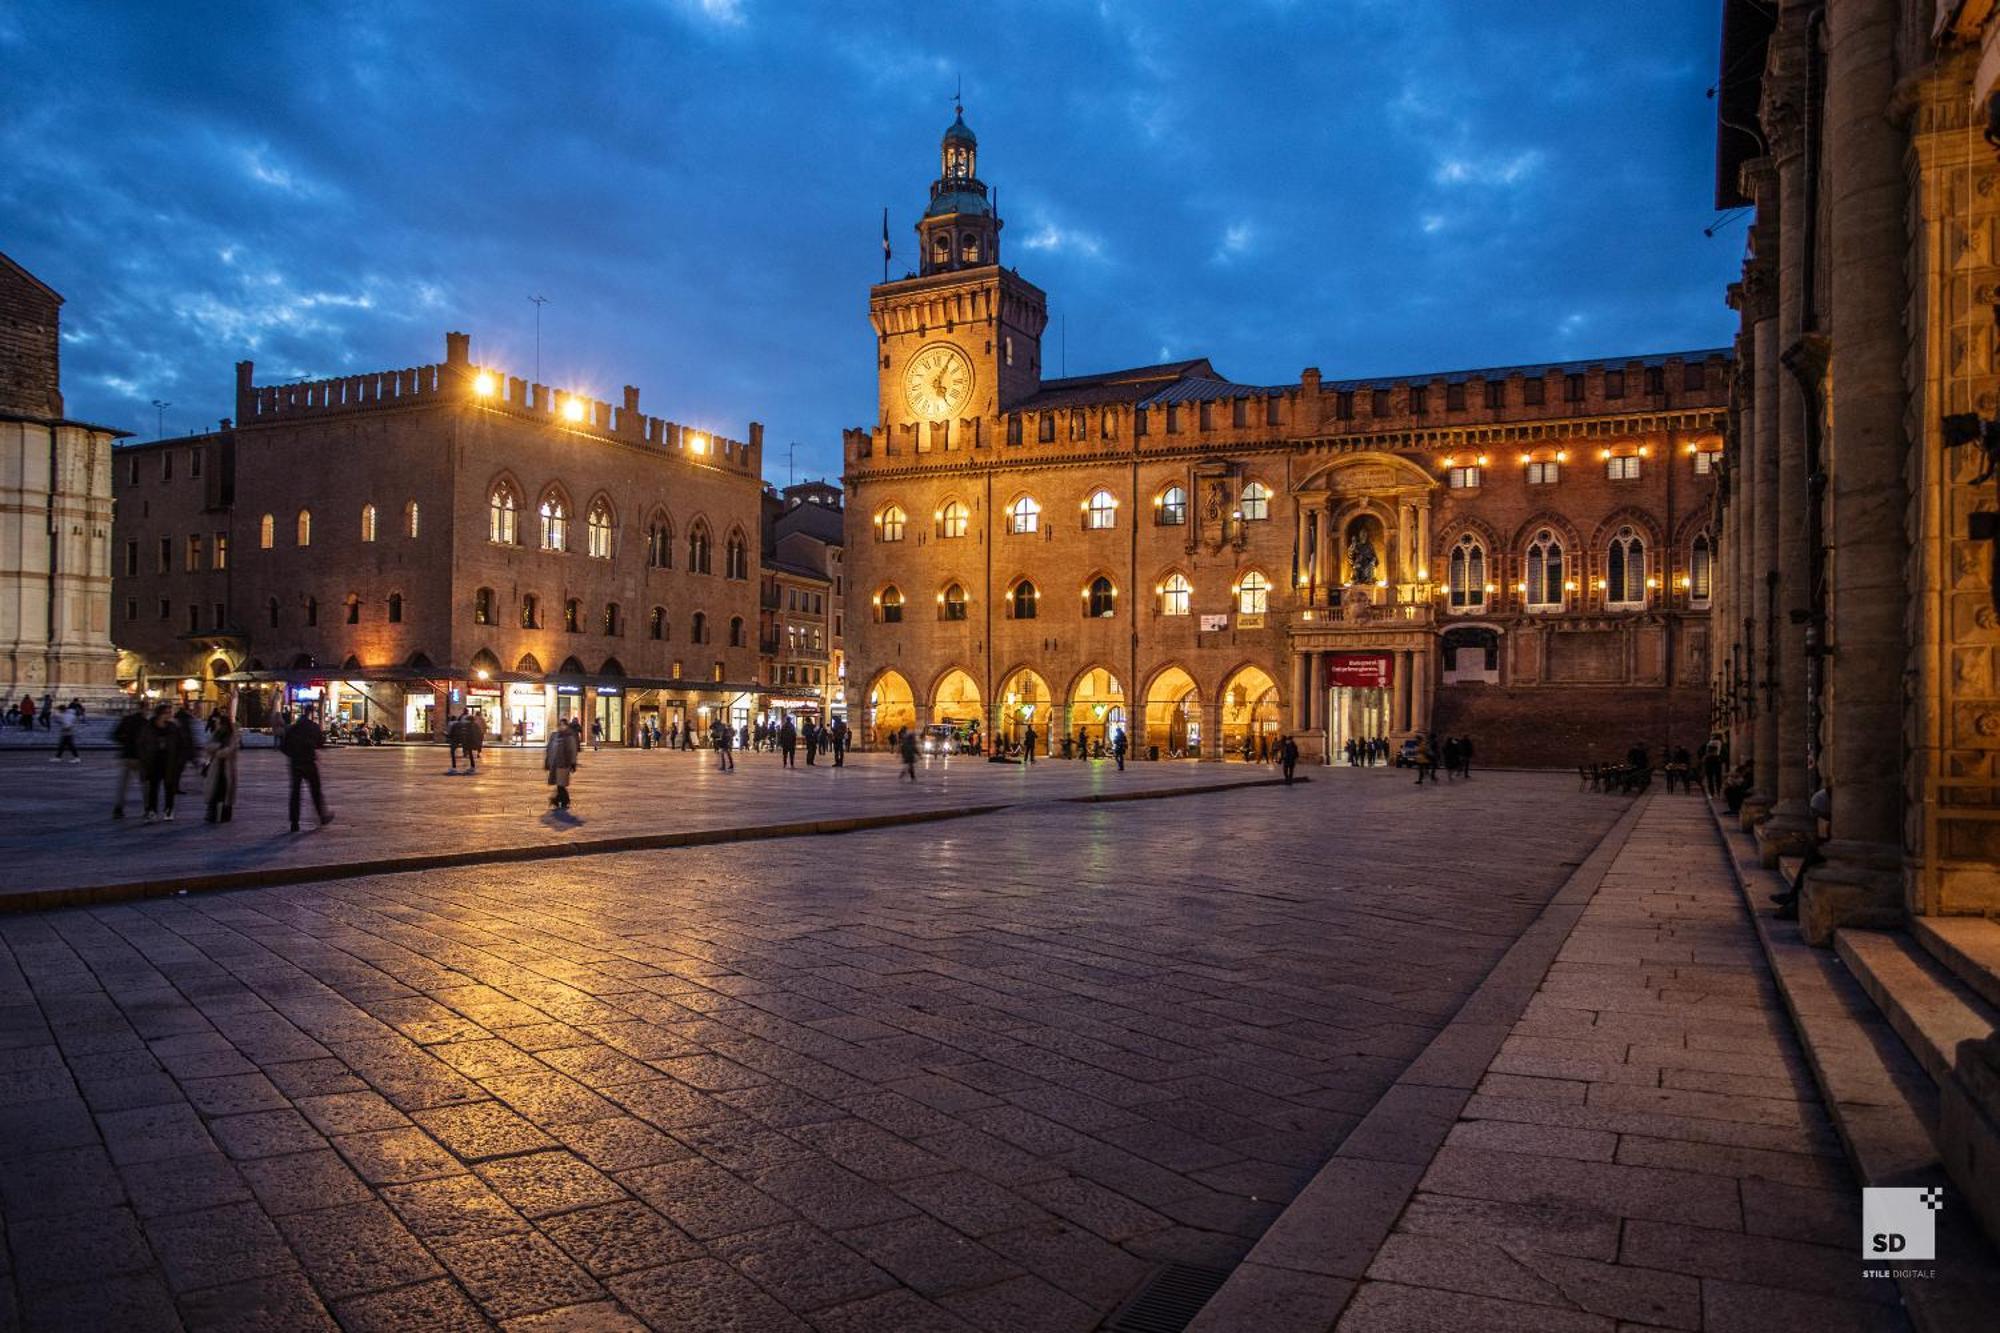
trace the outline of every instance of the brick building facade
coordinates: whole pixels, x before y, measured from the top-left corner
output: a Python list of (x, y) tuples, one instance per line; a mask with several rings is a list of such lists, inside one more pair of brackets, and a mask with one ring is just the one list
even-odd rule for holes
[(1348, 737), (1471, 732), (1483, 761), (1558, 765), (1621, 755), (1631, 744), (1699, 746), (1709, 735), (1707, 606), (1713, 567), (1711, 470), (1728, 401), (1731, 353), (1719, 350), (1366, 380), (1328, 380), (1310, 368), (1292, 385), (1238, 384), (1201, 359), (1098, 375), (1043, 380), (1038, 354), (1047, 298), (999, 260), (1001, 223), (976, 172), (977, 143), (961, 118), (946, 132), (930, 205), (919, 225), (921, 270), (870, 292), (880, 396), (878, 425), (845, 433), (851, 599), (849, 717), (874, 740), (900, 726), (947, 721), (1057, 747), (1062, 737), (1100, 740), (1122, 725), (1139, 751), (1223, 757), (1291, 732), (1310, 755), (1337, 752)]
[(0, 255), (0, 700), (17, 701), (24, 695), (105, 702), (115, 697), (115, 655), (109, 635), (111, 605), (112, 445), (124, 432), (66, 418), (60, 384), (60, 295), (4, 255)]
[(629, 739), (642, 721), (701, 725), (718, 710), (740, 723), (755, 707), (760, 426), (743, 443), (641, 413), (632, 387), (619, 406), (533, 384), (472, 363), (467, 336), (449, 333), (443, 363), (303, 384), (256, 386), (250, 362), (238, 365), (237, 418), (212, 435), (120, 449), (116, 633), (130, 674), (170, 693), (187, 680), (203, 695), (242, 686), (252, 719), (284, 696), (399, 733), (438, 734), (448, 714), (475, 707), (496, 733), (538, 740), (554, 720), (579, 712), (602, 721), (609, 742)]

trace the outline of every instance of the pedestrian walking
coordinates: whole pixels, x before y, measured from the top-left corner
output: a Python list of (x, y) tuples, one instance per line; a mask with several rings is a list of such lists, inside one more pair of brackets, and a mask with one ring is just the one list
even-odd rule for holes
[(1023, 761), (1025, 765), (1032, 765), (1035, 761), (1035, 752), (1037, 737), (1034, 727), (1030, 724), (1025, 728), (1023, 751)]
[(34, 725), (34, 718), (36, 706), (32, 695), (24, 694), (18, 708), (17, 716), (23, 729), (32, 729)]
[(51, 729), (53, 721), (53, 698), (51, 693), (46, 691), (40, 700), (39, 711), (42, 727), (45, 731)]
[(822, 733), (814, 718), (807, 717), (802, 730), (802, 736), (807, 766), (814, 766), (817, 753), (820, 748)]
[(718, 770), (723, 771), (734, 771), (734, 764), (732, 751), (734, 747), (734, 730), (719, 719), (712, 724), (711, 735), (712, 744), (718, 755)]
[(798, 736), (796, 727), (792, 719), (788, 716), (783, 720), (778, 733), (778, 745), (782, 758), (782, 767), (789, 769), (796, 767), (795, 758)]
[(205, 746), (206, 768), (204, 782), (205, 822), (214, 823), (230, 822), (236, 793), (241, 742), (241, 733), (226, 711), (219, 708), (211, 717), (211, 727)]
[(831, 727), (833, 767), (838, 768), (843, 767), (850, 740), (848, 729), (844, 719), (836, 718)]
[(919, 752), (914, 731), (905, 731), (900, 742), (900, 756), (902, 767), (899, 779), (906, 777), (913, 783), (917, 782), (916, 767)]
[(1442, 759), (1448, 781), (1454, 780), (1458, 774), (1459, 764), (1459, 751), (1457, 738), (1449, 737), (1444, 740), (1442, 747)]
[(604, 727), (601, 717), (593, 717), (590, 726), (591, 745), (593, 752), (600, 752), (604, 739)]
[(1112, 745), (1112, 753), (1116, 763), (1117, 771), (1124, 771), (1128, 742), (1127, 733), (1120, 727), (1114, 730)]
[(1280, 741), (1277, 755), (1281, 768), (1285, 785), (1293, 785), (1296, 766), (1299, 758), (1299, 748), (1294, 738), (1286, 734)]
[(544, 747), (544, 764), (547, 775), (546, 782), (554, 789), (549, 799), (550, 808), (568, 810), (571, 803), (570, 787), (578, 765), (580, 742), (578, 731), (568, 724), (560, 723), (550, 731)]
[(1421, 785), (1427, 780), (1435, 786), (1436, 780), (1436, 753), (1428, 736), (1421, 735), (1416, 738), (1413, 762), (1417, 772), (1416, 784)]
[(144, 818), (148, 823), (160, 819), (172, 821), (177, 791), (174, 780), (187, 761), (186, 740), (175, 720), (170, 706), (164, 702), (157, 705), (150, 721), (139, 733), (137, 748), (144, 788)]
[(285, 727), (279, 747), (288, 762), (289, 793), (288, 806), (290, 831), (300, 832), (301, 785), (309, 790), (319, 826), (333, 823), (334, 815), (326, 805), (318, 763), (319, 752), (324, 745), (324, 731), (309, 710)]
[(126, 713), (114, 727), (113, 739), (118, 748), (118, 778), (112, 818), (123, 819), (127, 791), (138, 781), (143, 788), (138, 747), (140, 733), (147, 724), (147, 716), (137, 709)]
[(1725, 765), (1725, 743), (1719, 735), (1712, 735), (1702, 754), (1701, 761), (1702, 781), (1707, 795), (1712, 799), (1720, 797)]
[(449, 719), (446, 730), (451, 772), (457, 773), (460, 752), (463, 747), (467, 715), (462, 713)]
[(1468, 736), (1461, 736), (1458, 740), (1459, 774), (1463, 778), (1470, 780), (1470, 770), (1474, 749), (1472, 739)]
[(461, 740), (469, 773), (476, 773), (478, 760), (482, 756), (486, 730), (483, 713), (469, 710), (465, 717)]
[(55, 754), (50, 763), (61, 763), (66, 753), (71, 763), (80, 763), (80, 753), (76, 740), (76, 715), (70, 707), (66, 706), (57, 712), (55, 720), (57, 732), (57, 745)]

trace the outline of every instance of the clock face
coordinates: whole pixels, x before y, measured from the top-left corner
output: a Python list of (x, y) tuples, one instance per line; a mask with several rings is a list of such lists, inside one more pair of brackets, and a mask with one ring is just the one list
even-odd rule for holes
[(906, 368), (904, 383), (906, 402), (911, 414), (918, 419), (929, 420), (947, 419), (958, 414), (970, 399), (972, 385), (972, 366), (962, 351), (948, 344), (936, 344), (919, 351)]

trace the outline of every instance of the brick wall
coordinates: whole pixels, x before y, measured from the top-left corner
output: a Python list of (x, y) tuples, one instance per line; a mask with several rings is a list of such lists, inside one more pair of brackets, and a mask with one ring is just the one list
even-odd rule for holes
[(55, 417), (63, 415), (63, 402), (59, 386), (59, 350), (58, 323), (61, 298), (17, 266), (0, 255), (0, 410)]
[(1433, 712), (1434, 728), (1439, 735), (1471, 735), (1478, 764), (1568, 768), (1584, 763), (1620, 760), (1633, 744), (1645, 744), (1657, 762), (1667, 746), (1684, 746), (1696, 752), (1708, 737), (1709, 702), (1705, 684), (1673, 688), (1513, 688), (1485, 685), (1446, 685), (1439, 688)]

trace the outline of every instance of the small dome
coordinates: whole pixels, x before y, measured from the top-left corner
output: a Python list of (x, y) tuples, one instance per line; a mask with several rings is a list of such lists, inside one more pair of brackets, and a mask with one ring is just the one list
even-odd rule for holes
[(943, 139), (945, 143), (959, 142), (971, 146), (976, 146), (976, 136), (964, 122), (961, 108), (951, 126), (944, 132)]
[(990, 214), (992, 206), (983, 193), (970, 190), (947, 190), (935, 194), (926, 210), (925, 217), (935, 217), (950, 214), (960, 214), (983, 216)]

